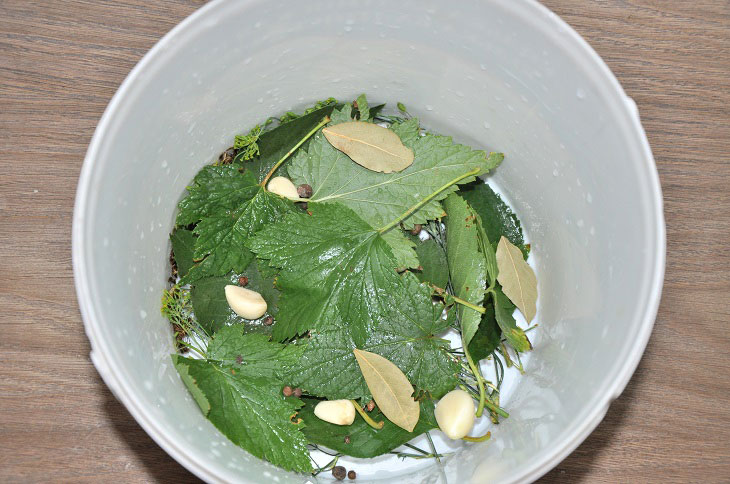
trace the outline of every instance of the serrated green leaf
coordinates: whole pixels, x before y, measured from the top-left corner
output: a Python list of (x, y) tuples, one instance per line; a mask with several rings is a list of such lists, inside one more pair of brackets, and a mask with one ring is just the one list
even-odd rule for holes
[[(453, 193), (445, 200), (444, 204), (447, 214), (445, 219), (447, 239), (446, 249), (450, 275), (455, 296), (464, 300), (476, 306), (481, 306), (484, 299), (486, 287), (486, 264), (483, 255), (479, 253), (479, 238), (476, 216), (464, 199)], [(459, 304), (457, 309), (459, 316), (464, 344), (468, 344), (477, 330), (481, 319), (481, 314), (472, 308)]]
[[(448, 285), (449, 273), (448, 264), (445, 251), (434, 239), (426, 239), (428, 240), (415, 242), (415, 249), (422, 270), (414, 272), (419, 281), (429, 283), (437, 287), (444, 289)], [(418, 239), (418, 236), (412, 236), (410, 240)]]
[(500, 238), (504, 236), (520, 249), (526, 259), (529, 251), (525, 245), (520, 221), (510, 208), (492, 188), (481, 180), (476, 181), (461, 187), (460, 194), (480, 216), (486, 234), (495, 248)]
[[(265, 276), (258, 270), (259, 264), (255, 259), (242, 273), (215, 277), (203, 278), (195, 282), (191, 289), (191, 298), (196, 320), (210, 334), (225, 326), (236, 325), (242, 325), (246, 332), (250, 332), (270, 334), (272, 327), (262, 324), (266, 317), (270, 315), (275, 317), (278, 310), (279, 291), (274, 285), (274, 274)], [(266, 314), (257, 320), (247, 320), (239, 316), (230, 308), (225, 295), (225, 286), (231, 284), (238, 285), (238, 280), (241, 275), (248, 278), (247, 288), (259, 292), (267, 303), (268, 307)]]
[(269, 341), (268, 335), (247, 333), (244, 325), (235, 325), (221, 328), (212, 338), (208, 346), (206, 355), (208, 359), (232, 366), (238, 374), (259, 378), (264, 378), (274, 381), (281, 381), (283, 367), (297, 363), (301, 353), (301, 347), (293, 345), (284, 345)]
[(178, 358), (182, 358), (181, 356), (174, 354), (171, 356), (181, 378), (196, 402), (205, 416), (207, 416), (211, 407), (209, 402), (205, 395), (196, 384), (195, 379), (190, 374), (186, 365), (182, 364), (178, 365)]
[(401, 286), (378, 300), (379, 304), (371, 314), (371, 322), (364, 340), (357, 340), (351, 333), (352, 326), (339, 319), (312, 331), (312, 336), (304, 345), (302, 357), (298, 363), (287, 369), (288, 379), (292, 385), (300, 386), (312, 394), (334, 399), (347, 398), (369, 398), (370, 394), (352, 352), (356, 348), (375, 353), (386, 358), (402, 370), (412, 384), (419, 389), (430, 392), (435, 399), (455, 388), (458, 365), (446, 352), (450, 344), (437, 336), (450, 328), (451, 321), (442, 319), (443, 305), (431, 303), (431, 289), (419, 283), (411, 273), (406, 273), (399, 277)]
[(344, 106), (337, 108), (333, 110), (330, 116), (331, 120), (330, 125), (353, 121), (353, 109), (351, 104), (345, 104)]
[[(434, 406), (431, 400), (421, 402), (420, 418), (413, 432), (408, 432), (389, 422), (377, 408), (368, 414), (375, 422), (384, 421), (384, 427), (378, 430), (370, 426), (361, 418), (357, 417), (352, 425), (348, 426), (335, 425), (324, 421), (314, 416), (313, 408), (319, 400), (304, 398), (305, 405), (301, 408), (299, 415), (303, 420), (305, 425), (303, 432), (309, 442), (358, 458), (369, 458), (378, 456), (388, 452), (408, 442), (418, 436), (430, 430), (439, 428), (434, 416)], [(349, 436), (349, 443), (345, 443), (345, 436)]]
[(282, 397), (280, 383), (263, 376), (254, 376), (249, 372), (243, 371), (236, 364), (230, 365), (218, 362), (192, 359), (171, 355), (177, 370), (187, 375), (183, 380), (192, 392), (204, 395), (209, 407), (207, 418), (235, 444), (240, 446), (255, 456), (267, 460), (273, 464), (288, 470), (305, 473), (312, 472), (306, 440), (301, 430), (303, 424), (295, 424), (289, 419), (303, 403), (298, 399)]
[(310, 208), (311, 215), (300, 211), (290, 212), (279, 223), (268, 225), (246, 243), (259, 257), (282, 270), (276, 282), (283, 293), (279, 301), (279, 311), (273, 331), (274, 339), (282, 341), (316, 327), (318, 323), (336, 320), (347, 321), (357, 341), (364, 341), (370, 321), (399, 286), (399, 279), (395, 270), (396, 262), (385, 240), (350, 209), (338, 204), (313, 204)]
[(178, 206), (179, 210), (175, 223), (180, 226), (197, 223), (201, 219), (213, 214), (226, 212), (234, 209), (244, 202), (251, 199), (258, 190), (257, 182), (250, 172), (242, 174), (242, 167), (237, 164), (220, 166), (206, 166), (196, 175), (188, 189), (188, 195), (179, 202)]
[[(501, 341), (501, 330), (496, 319), (493, 302), (490, 300), (484, 304), (485, 312), (481, 317), (481, 321), (477, 330), (468, 346), (468, 351), (474, 361), (479, 361), (489, 356), (498, 346)], [(505, 308), (505, 312), (510, 311)]]
[(361, 121), (367, 121), (370, 117), (370, 111), (366, 96), (364, 93), (360, 95), (356, 100)]
[(192, 231), (181, 228), (176, 228), (170, 235), (171, 244), (175, 261), (178, 271), (178, 275), (181, 277), (185, 276), (193, 265), (194, 262), (193, 257), (194, 245), (196, 239)]
[[(452, 180), (476, 168), (485, 173), (497, 166), (502, 156), (494, 153), (488, 157), (483, 151), (475, 151), (468, 147), (453, 143), (450, 137), (431, 135), (420, 137), (418, 133), (418, 120), (412, 119), (392, 128), (401, 138), (404, 144), (413, 150), (415, 157), (413, 163), (401, 172), (387, 174), (374, 172), (353, 163), (348, 156), (332, 147), (320, 132), (314, 136), (306, 150), (300, 150), (288, 166), (289, 175), (296, 184), (306, 183), (312, 186), (314, 191), (310, 202), (327, 203), (339, 202), (351, 208), (370, 225), (375, 228), (383, 227), (420, 201)], [(412, 215), (405, 222), (408, 226), (441, 217), (444, 213), (439, 202), (457, 188), (453, 186), (441, 192)], [(458, 183), (470, 182), (475, 177), (468, 177)]]
[[(261, 134), (257, 141), (259, 153), (251, 162), (244, 165), (255, 174), (257, 182), (261, 182), (272, 167), (326, 116), (334, 111), (335, 105), (331, 104), (315, 110), (283, 124)], [(239, 153), (233, 161), (237, 163), (243, 163), (243, 153)]]
[(405, 236), (403, 232), (399, 230), (390, 230), (381, 235), (381, 236), (389, 246), (392, 252), (393, 256), (397, 263), (397, 268), (414, 268), (420, 265), (419, 259), (415, 251), (415, 244)]
[[(203, 277), (224, 275), (231, 271), (242, 273), (253, 259), (253, 255), (245, 246), (245, 242), (262, 227), (278, 219), (286, 213), (294, 210), (294, 205), (291, 201), (269, 192), (257, 185), (258, 189), (253, 198), (244, 202), (232, 211), (212, 214), (201, 220), (195, 228), (195, 232), (198, 236), (195, 247), (194, 257), (201, 261), (192, 268), (184, 281), (191, 282)], [(249, 176), (250, 182), (255, 184), (255, 180)]]
[(495, 317), (505, 337), (515, 350), (522, 352), (527, 351), (532, 349), (532, 345), (523, 330), (517, 326), (513, 314), (515, 307), (513, 303), (507, 298), (499, 287), (495, 287), (491, 292), (494, 302)]

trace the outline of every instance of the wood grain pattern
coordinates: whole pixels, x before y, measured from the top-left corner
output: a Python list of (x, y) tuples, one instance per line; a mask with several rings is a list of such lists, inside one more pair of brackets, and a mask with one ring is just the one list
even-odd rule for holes
[[(105, 387), (88, 359), (89, 347), (76, 303), (70, 259), (70, 228), (76, 182), (85, 150), (102, 111), (125, 75), (157, 39), (203, 3), (198, 1), (172, 0), (150, 2), (127, 0), (117, 2), (4, 0), (0, 2), (0, 262), (0, 320), (3, 336), (0, 340), (0, 481), (67, 481), (184, 482), (196, 480), (155, 445)], [(730, 250), (726, 245), (730, 237), (730, 1), (603, 0), (545, 0), (546, 4), (580, 32), (607, 62), (639, 107), (656, 158), (664, 192), (668, 237), (667, 277), (656, 327), (643, 360), (624, 394), (612, 405), (604, 422), (575, 452), (544, 478), (544, 482), (727, 482), (730, 476)]]

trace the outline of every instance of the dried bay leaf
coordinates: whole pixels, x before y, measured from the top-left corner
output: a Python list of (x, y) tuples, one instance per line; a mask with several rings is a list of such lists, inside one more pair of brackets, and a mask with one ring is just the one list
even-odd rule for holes
[(413, 387), (401, 370), (386, 358), (371, 352), (354, 349), (353, 351), (367, 385), (379, 409), (391, 422), (407, 431), (412, 432), (418, 422), (420, 415), (420, 405), (412, 398)]
[(497, 280), (502, 286), (503, 293), (520, 309), (528, 323), (533, 319), (536, 313), (537, 289), (537, 280), (532, 268), (524, 261), (521, 250), (510, 242), (506, 237), (502, 236), (497, 246), (496, 255), (498, 270)]
[(414, 159), (414, 152), (405, 146), (397, 134), (391, 130), (372, 123), (354, 121), (329, 126), (323, 129), (323, 133), (330, 144), (350, 157), (353, 161), (366, 168), (376, 172), (389, 173), (400, 171), (411, 165)]

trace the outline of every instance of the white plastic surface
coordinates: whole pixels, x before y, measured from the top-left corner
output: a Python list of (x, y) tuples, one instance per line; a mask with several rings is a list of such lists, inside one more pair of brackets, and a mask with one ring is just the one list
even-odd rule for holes
[(218, 1), (212, 2), (175, 28), (135, 68), (110, 104), (95, 133), (82, 170), (74, 219), (73, 252), (78, 296), (95, 363), (105, 381), (150, 435), (177, 460), (208, 482), (307, 482), (315, 479), (282, 472), (233, 446), (206, 421), (179, 379), (168, 358), (173, 349), (169, 326), (159, 314), (160, 292), (166, 281), (168, 240), (177, 201), (195, 172), (229, 145), (233, 136), (270, 115), (304, 107), (328, 95), (348, 100), (365, 91), (373, 103), (401, 101), (430, 128), (471, 145), (505, 152), (506, 160), (494, 177), (527, 228), (539, 277), (539, 338), (523, 377), (507, 401), (511, 417), (493, 429), (491, 442), (469, 446), (439, 468), (434, 463), (416, 474), (395, 466), (384, 480), (404, 482), (524, 482), (538, 478), (565, 457), (593, 430), (633, 373), (651, 332), (663, 280), (665, 245), (661, 195), (655, 166), (636, 110), (604, 63), (570, 27), (534, 1), (394, 2), (385, 0), (349, 1)]

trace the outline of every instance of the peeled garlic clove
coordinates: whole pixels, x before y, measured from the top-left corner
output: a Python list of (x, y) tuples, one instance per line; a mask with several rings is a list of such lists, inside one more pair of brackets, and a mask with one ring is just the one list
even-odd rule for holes
[(472, 397), (466, 392), (460, 389), (455, 389), (445, 395), (437, 404), (435, 410), (435, 416), (439, 427), (446, 436), (453, 440), (458, 440), (466, 436), (472, 430), (475, 420), (475, 406)]
[(267, 189), (271, 192), (286, 198), (297, 201), (300, 200), (296, 186), (286, 177), (277, 176), (271, 179), (268, 184)]
[(338, 425), (350, 425), (354, 422), (355, 416), (355, 409), (352, 403), (349, 400), (343, 399), (342, 400), (322, 401), (317, 404), (314, 409), (315, 416), (327, 422)]
[(264, 315), (267, 310), (267, 303), (259, 293), (255, 291), (234, 285), (226, 285), (225, 290), (226, 300), (233, 311), (240, 316), (246, 319), (252, 320), (257, 319)]

